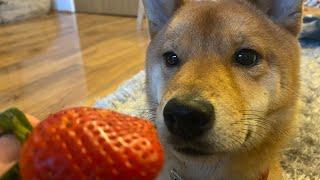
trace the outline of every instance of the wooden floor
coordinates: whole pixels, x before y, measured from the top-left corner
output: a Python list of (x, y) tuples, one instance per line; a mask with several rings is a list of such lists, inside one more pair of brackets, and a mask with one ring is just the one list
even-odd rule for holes
[(116, 89), (119, 84), (143, 69), (144, 63), (144, 56), (148, 40), (146, 32), (136, 32), (135, 27), (135, 18), (131, 18), (104, 16), (83, 14), (74, 15), (66, 14), (55, 14), (47, 17), (35, 19), (20, 23), (0, 26), (0, 111), (6, 108), (14, 106), (41, 118), (47, 116), (50, 112), (54, 112), (62, 108), (75, 105), (90, 105), (99, 97), (104, 96)]

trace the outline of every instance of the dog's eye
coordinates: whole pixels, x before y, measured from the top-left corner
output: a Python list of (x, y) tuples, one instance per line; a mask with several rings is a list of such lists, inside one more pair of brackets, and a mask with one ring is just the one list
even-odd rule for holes
[(261, 58), (261, 55), (259, 53), (252, 49), (240, 49), (242, 50), (238, 50), (234, 55), (234, 59), (237, 64), (247, 67), (252, 67), (258, 64)]
[(175, 53), (170, 51), (171, 52), (167, 52), (163, 54), (163, 56), (165, 60), (166, 66), (171, 67), (179, 65), (180, 61), (179, 57)]

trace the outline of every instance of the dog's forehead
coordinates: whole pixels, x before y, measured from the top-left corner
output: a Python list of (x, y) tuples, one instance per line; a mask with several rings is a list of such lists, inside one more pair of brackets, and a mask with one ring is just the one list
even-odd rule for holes
[(235, 29), (244, 31), (248, 30), (252, 30), (258, 24), (260, 24), (259, 21), (263, 21), (264, 19), (261, 14), (257, 14), (257, 11), (246, 3), (242, 2), (229, 0), (223, 1), (209, 1), (202, 2), (190, 3), (181, 8), (181, 9), (172, 20), (169, 24), (170, 28), (177, 31), (193, 29), (193, 31), (198, 30), (197, 33), (211, 33), (211, 31), (226, 31)]
[(253, 39), (256, 36), (262, 36), (264, 29), (262, 27), (266, 20), (263, 16), (257, 14), (255, 9), (238, 1), (227, 0), (225, 1), (199, 2), (190, 4), (183, 7), (180, 10), (168, 25), (165, 33), (169, 43), (173, 42), (180, 45), (184, 44), (188, 45), (192, 44), (206, 51), (214, 46), (215, 48), (228, 49), (226, 46), (231, 46), (238, 43), (240, 44), (245, 40)]

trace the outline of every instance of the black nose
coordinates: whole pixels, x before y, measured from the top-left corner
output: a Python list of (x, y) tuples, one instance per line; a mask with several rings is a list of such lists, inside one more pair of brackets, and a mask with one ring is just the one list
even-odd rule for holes
[(175, 135), (184, 138), (193, 138), (199, 136), (211, 128), (215, 119), (214, 107), (211, 103), (205, 100), (186, 99), (172, 98), (166, 105), (163, 112), (165, 124), (170, 132)]

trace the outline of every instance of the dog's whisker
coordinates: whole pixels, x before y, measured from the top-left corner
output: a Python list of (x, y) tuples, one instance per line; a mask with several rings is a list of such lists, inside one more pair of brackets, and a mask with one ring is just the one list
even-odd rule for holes
[[(228, 138), (229, 138), (234, 142), (236, 142), (235, 146), (236, 145), (240, 146), (243, 145), (247, 151), (249, 151), (248, 147), (247, 146), (242, 143), (244, 142), (242, 142), (236, 137), (232, 136), (228, 136)], [(234, 147), (233, 147), (229, 149), (234, 149)]]
[(240, 120), (250, 123), (253, 122), (258, 122), (256, 123), (262, 124), (269, 127), (272, 127), (272, 124), (269, 123), (262, 119), (252, 118), (245, 118)]
[[(250, 131), (250, 133), (255, 135), (262, 139), (264, 139), (264, 137), (266, 134), (261, 132), (259, 133), (258, 133), (254, 131)], [(248, 132), (248, 130), (246, 129), (239, 129), (241, 130), (237, 132), (240, 133), (241, 133), (246, 135)], [(255, 136), (251, 136), (251, 138), (253, 137)], [(245, 141), (248, 142), (250, 141)], [(254, 137), (253, 139), (255, 139)]]
[(266, 126), (262, 124), (254, 124), (248, 123), (244, 123), (242, 124), (247, 126), (254, 127), (258, 127), (262, 129), (268, 129), (270, 128), (270, 125), (269, 128), (267, 127), (269, 126)]
[(238, 110), (241, 112), (258, 112), (265, 113), (265, 111), (257, 110), (251, 110), (247, 109), (249, 110)]
[(244, 118), (240, 119), (240, 121), (237, 121), (230, 124), (232, 126), (240, 124), (240, 125), (244, 123), (242, 122), (246, 122), (250, 124), (251, 126), (251, 122), (256, 122), (263, 125), (270, 127), (272, 127), (272, 125), (266, 122), (262, 119), (252, 118)]
[(266, 119), (267, 118), (263, 117), (260, 115), (249, 113), (245, 113), (242, 115), (247, 116), (255, 116), (262, 119)]
[[(271, 140), (276, 142), (280, 140), (282, 138), (278, 135), (280, 134), (281, 135), (285, 135), (286, 137), (287, 133), (286, 132), (280, 129), (276, 128), (277, 129), (272, 129), (272, 131), (269, 131), (263, 132), (263, 136), (265, 137), (261, 137), (259, 138), (266, 139), (271, 139)], [(253, 134), (260, 136), (255, 132), (257, 131), (251, 131), (251, 133), (255, 133)], [(257, 127), (257, 125), (253, 125), (251, 124), (252, 127)], [(269, 134), (271, 135), (268, 135)]]

